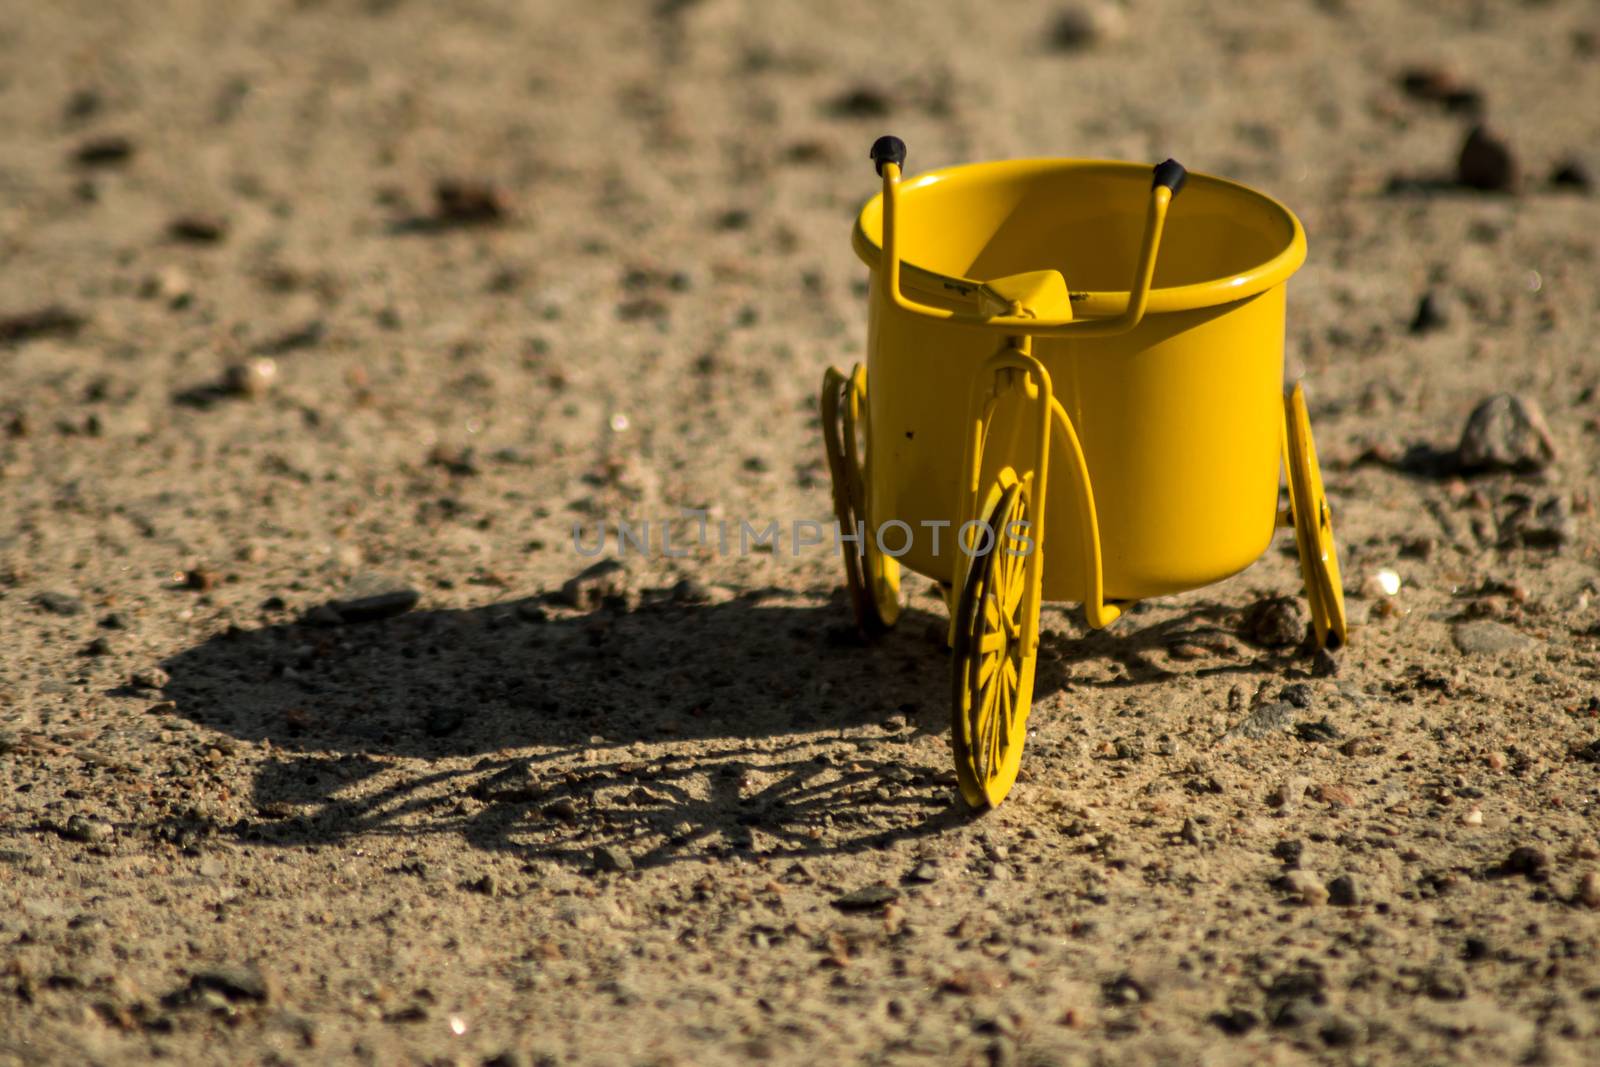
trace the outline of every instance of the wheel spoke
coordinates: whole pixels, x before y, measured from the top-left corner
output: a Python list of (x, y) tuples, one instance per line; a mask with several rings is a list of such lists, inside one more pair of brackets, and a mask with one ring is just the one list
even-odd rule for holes
[[(981, 713), (976, 722), (972, 724), (971, 732), (974, 743), (973, 748), (975, 752), (986, 756), (992, 746), (990, 738), (996, 727), (996, 723), (1000, 716), (1001, 686), (997, 684), (986, 689)], [(987, 761), (984, 767), (980, 768), (981, 776), (986, 777), (992, 768), (992, 761)]]
[[(1022, 553), (1018, 539), (1007, 536), (1007, 578), (1008, 584), (1014, 583), (1021, 575), (1026, 558)], [(1020, 510), (1007, 520), (1007, 526), (1008, 531), (1014, 522), (1021, 521), (1023, 516)]]
[(980, 655), (987, 655), (1001, 651), (1005, 646), (1008, 634), (998, 631), (987, 631), (981, 636), (977, 650)]
[(1006, 661), (1006, 657), (998, 653), (986, 655), (981, 659), (978, 671), (977, 684), (980, 688), (987, 686), (1001, 663)]
[(1001, 733), (1001, 709), (997, 707), (994, 719), (990, 726), (987, 748), (989, 773), (985, 777), (992, 777), (1000, 765)]
[(1019, 606), (1027, 584), (1019, 578), (1004, 590), (1005, 600), (1002, 606), (1002, 614), (1008, 625), (1013, 625), (1016, 621)]

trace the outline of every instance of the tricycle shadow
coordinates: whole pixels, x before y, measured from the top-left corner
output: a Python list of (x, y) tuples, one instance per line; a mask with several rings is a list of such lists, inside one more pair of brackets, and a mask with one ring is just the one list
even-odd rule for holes
[[(269, 742), (278, 752), (257, 767), (250, 789), (255, 815), (228, 828), (237, 839), (292, 847), (335, 843), (360, 835), (411, 839), (452, 834), (479, 848), (534, 859), (589, 863), (600, 849), (619, 848), (638, 867), (731, 853), (791, 857), (860, 852), (938, 832), (970, 818), (956, 794), (947, 743), (950, 685), (941, 618), (912, 608), (894, 631), (869, 648), (855, 638), (844, 603), (791, 592), (753, 589), (722, 604), (690, 606), (659, 598), (631, 611), (551, 614), (535, 601), (501, 603), (471, 610), (420, 612), (362, 625), (325, 628), (295, 622), (228, 632), (167, 661), (168, 695), (179, 714), (240, 739)], [(1178, 673), (1151, 665), (1156, 649), (1221, 633), (1233, 610), (1210, 602), (1129, 633), (1047, 637), (1040, 689), (1155, 682)], [(1072, 676), (1074, 667), (1102, 657), (1121, 662), (1123, 676), (1103, 683)], [(1268, 655), (1213, 670), (1274, 672), (1288, 660)], [(204, 828), (170, 827), (179, 838)]]
[(480, 848), (535, 858), (589, 860), (597, 848), (622, 845), (638, 867), (730, 851), (805, 855), (857, 851), (928, 833), (962, 819), (944, 745), (928, 735), (947, 712), (948, 676), (943, 653), (927, 636), (931, 617), (910, 611), (904, 628), (870, 649), (855, 640), (842, 604), (791, 592), (752, 590), (721, 604), (692, 606), (658, 598), (630, 611), (550, 612), (534, 601), (501, 603), (471, 610), (419, 612), (361, 625), (323, 628), (296, 622), (228, 632), (168, 660), (168, 696), (179, 715), (243, 740), (269, 742), (278, 752), (257, 767), (250, 787), (255, 813), (228, 830), (240, 839), (291, 846), (332, 843), (358, 835), (458, 835)]

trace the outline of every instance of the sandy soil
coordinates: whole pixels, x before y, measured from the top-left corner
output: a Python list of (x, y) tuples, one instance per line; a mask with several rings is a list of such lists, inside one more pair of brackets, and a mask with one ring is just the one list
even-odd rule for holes
[[(1600, 643), (1597, 199), (1546, 179), (1565, 163), (1600, 169), (1600, 17), (1591, 3), (1153, 2), (1092, 10), (1090, 41), (1057, 40), (1059, 7), (985, 3), (424, 3), (419, 0), (101, 3), (13, 4), (0, 29), (0, 1063), (442, 1063), (1593, 1063), (1600, 1058)], [(835, 558), (823, 551), (634, 558), (614, 597), (586, 612), (551, 595), (589, 562), (572, 549), (573, 520), (670, 519), (689, 506), (735, 521), (828, 517), (814, 390), (823, 367), (863, 358), (865, 281), (846, 241), (853, 209), (874, 187), (865, 147), (889, 129), (911, 143), (911, 171), (962, 160), (1052, 154), (1183, 161), (1279, 195), (1305, 220), (1312, 256), (1291, 287), (1289, 374), (1307, 378), (1358, 628), (1330, 678), (1297, 649), (1261, 648), (1241, 620), (1254, 600), (1300, 587), (1288, 535), (1248, 573), (1087, 634), (1075, 612), (1052, 605), (1024, 780), (999, 812), (973, 819), (953, 800), (942, 604), (917, 578), (902, 626), (873, 648), (852, 641)], [(1508, 390), (1543, 408), (1559, 458), (1532, 474), (1450, 475), (1449, 457), (1473, 405)], [(1483, 195), (1452, 187), (1473, 102), (1516, 157), (1518, 191)], [(354, 624), (326, 605), (387, 588), (373, 611), (413, 610)], [(1454, 73), (1442, 96), (1401, 76), (1418, 64)], [(1409, 329), (1426, 291), (1445, 322)]]

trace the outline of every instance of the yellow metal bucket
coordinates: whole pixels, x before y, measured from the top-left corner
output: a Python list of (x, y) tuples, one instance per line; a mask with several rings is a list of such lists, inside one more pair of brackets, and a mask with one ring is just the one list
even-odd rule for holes
[[(1143, 319), (1131, 331), (1106, 337), (1037, 336), (1033, 348), (1077, 434), (1092, 491), (1106, 600), (1133, 600), (1201, 587), (1244, 569), (1264, 552), (1276, 526), (1283, 429), (1282, 388), (1286, 282), (1306, 257), (1303, 227), (1282, 203), (1231, 181), (1192, 173), (1181, 197), (1173, 200)], [(1075, 319), (1118, 313), (1130, 303), (1151, 168), (1128, 163), (1048, 159), (982, 163), (934, 171), (900, 183), (899, 237), (905, 294), (920, 303), (956, 311), (970, 306), (983, 281), (1051, 269), (1065, 281), (1070, 305), (1034, 309)], [(930, 533), (961, 522), (963, 437), (971, 381), (997, 343), (992, 328), (928, 318), (896, 306), (873, 271), (867, 370), (872, 456), (868, 469), (867, 509), (873, 526), (899, 519), (917, 532), (899, 563), (946, 584), (955, 580), (960, 557), (949, 534), (936, 546)], [(1090, 583), (1083, 550), (1080, 493), (1052, 492), (1043, 524), (1051, 533), (1043, 567), (1043, 599), (1080, 601)], [(875, 269), (882, 254), (883, 194), (860, 211), (852, 243), (861, 260)], [(1001, 456), (1028, 449), (1034, 424), (1023, 418), (1000, 418), (991, 432), (1012, 435), (1011, 442), (990, 440), (986, 452)], [(1050, 444), (1052, 473), (1071, 470), (1070, 441), (1056, 433)]]

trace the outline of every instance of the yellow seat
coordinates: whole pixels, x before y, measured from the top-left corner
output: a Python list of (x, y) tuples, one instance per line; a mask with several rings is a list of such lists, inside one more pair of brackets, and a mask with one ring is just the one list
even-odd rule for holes
[(1065, 280), (1056, 270), (1038, 270), (1006, 276), (988, 281), (979, 287), (980, 306), (985, 314), (992, 316), (1015, 314), (1034, 319), (1072, 320), (1071, 299)]

